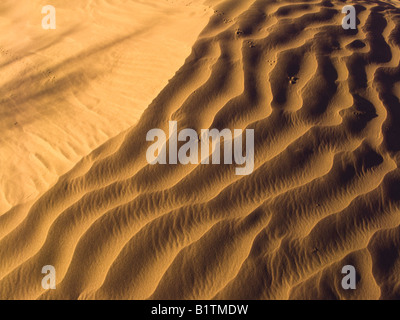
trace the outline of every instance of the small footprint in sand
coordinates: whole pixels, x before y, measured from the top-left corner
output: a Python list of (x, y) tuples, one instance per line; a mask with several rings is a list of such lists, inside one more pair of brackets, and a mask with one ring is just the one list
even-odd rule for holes
[(254, 48), (255, 46), (253, 42), (252, 41), (248, 41), (247, 43), (250, 48)]
[(48, 82), (49, 81), (50, 81), (54, 83), (56, 79), (56, 78), (52, 72), (51, 70), (47, 70), (44, 72)]
[(299, 79), (300, 78), (298, 78), (294, 76), (290, 77), (288, 77), (290, 85), (291, 84), (296, 84)]

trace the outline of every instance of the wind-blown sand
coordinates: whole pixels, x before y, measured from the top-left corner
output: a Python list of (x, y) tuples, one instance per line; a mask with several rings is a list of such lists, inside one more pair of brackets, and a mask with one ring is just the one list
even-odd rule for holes
[(16, 206), (35, 199), (57, 181), (58, 177), (72, 168), (81, 158), (112, 137), (136, 124), (142, 113), (183, 63), (198, 35), (206, 25), (213, 11), (200, 3), (188, 5), (184, 0), (170, 2), (157, 0), (135, 1), (114, 0), (110, 1), (77, 0), (71, 1), (50, 1), (56, 8), (57, 30), (43, 30), (41, 9), (48, 1), (2, 0), (0, 6), (1, 17), (0, 28), (7, 31), (0, 34), (0, 67), (1, 71), (0, 88), (0, 130), (1, 134), (0, 153), (0, 214)]
[[(332, 1), (212, 0), (196, 4), (197, 18), (206, 18), (208, 5), (215, 11), (193, 46), (191, 54), (161, 92), (156, 91), (171, 73), (172, 65), (153, 75), (155, 56), (165, 62), (168, 49), (178, 62), (174, 48), (169, 45), (161, 49), (162, 41), (170, 42), (171, 32), (160, 33), (148, 50), (144, 49), (141, 64), (144, 74), (152, 74), (149, 82), (158, 81), (153, 90), (140, 80), (140, 71), (130, 64), (132, 57), (129, 51), (137, 43), (123, 24), (103, 37), (113, 44), (106, 48), (92, 47), (96, 39), (65, 36), (75, 49), (71, 55), (85, 58), (70, 62), (58, 43), (35, 43), (47, 52), (29, 57), (27, 78), (17, 78), (17, 68), (8, 63), (10, 84), (2, 84), (0, 88), (17, 98), (1, 102), (1, 111), (9, 121), (18, 115), (18, 125), (7, 127), (3, 116), (0, 123), (6, 137), (0, 146), (11, 157), (22, 155), (22, 159), (0, 159), (10, 166), (2, 170), (3, 206), (8, 205), (0, 220), (0, 297), (7, 299), (387, 299), (400, 298), (400, 43), (400, 5), (395, 1)], [(180, 128), (255, 129), (255, 171), (249, 176), (235, 176), (235, 165), (148, 165), (146, 158), (146, 133), (155, 127), (168, 131), (169, 120), (178, 121)], [(88, 25), (99, 21), (97, 33), (103, 35), (103, 20), (129, 19), (128, 3), (116, 1), (88, 1), (93, 20)], [(48, 91), (40, 72), (33, 70), (43, 56), (44, 70), (54, 63), (50, 55), (61, 54), (55, 73), (67, 79)], [(359, 21), (358, 30), (343, 30), (341, 9), (346, 4), (355, 4)], [(36, 200), (25, 203), (14, 190), (26, 188), (30, 179), (44, 179), (43, 185), (31, 187), (38, 194), (48, 185), (47, 191)], [(48, 141), (38, 145), (17, 128), (20, 122), (28, 121), (36, 113), (30, 130), (42, 130)], [(341, 269), (346, 265), (355, 265), (358, 274), (356, 290), (343, 290)], [(41, 286), (43, 265), (53, 265), (57, 271), (57, 289), (46, 291)], [(105, 143), (86, 156), (52, 186), (52, 176), (63, 173), (69, 164), (107, 139)], [(162, 11), (161, 16), (177, 13), (182, 8), (182, 17), (191, 16), (181, 6), (186, 1), (178, 1), (171, 11)], [(105, 80), (99, 80), (90, 72), (98, 66), (104, 73)], [(45, 168), (40, 170), (30, 157), (34, 153)], [(66, 124), (59, 135), (53, 130), (59, 122)], [(23, 69), (24, 59), (11, 62)], [(166, 8), (175, 4), (155, 0)], [(145, 101), (156, 97), (146, 109)], [(126, 50), (117, 49), (120, 40), (123, 45)], [(144, 43), (151, 35), (139, 37)], [(91, 107), (98, 111), (93, 119)], [(60, 154), (69, 160), (63, 164)], [(137, 99), (134, 93), (144, 93)]]

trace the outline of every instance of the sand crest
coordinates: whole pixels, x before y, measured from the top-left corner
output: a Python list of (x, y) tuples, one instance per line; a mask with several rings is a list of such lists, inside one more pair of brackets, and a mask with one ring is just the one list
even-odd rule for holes
[[(45, 168), (41, 172), (33, 161), (20, 160), (26, 176), (44, 180), (43, 187), (32, 187), (36, 193), (46, 192), (34, 201), (12, 203), (6, 190), (29, 184), (10, 177), (2, 180), (4, 214), (0, 218), (0, 297), (10, 299), (387, 299), (400, 298), (400, 170), (400, 83), (400, 5), (394, 1), (354, 1), (359, 22), (357, 30), (345, 30), (341, 27), (343, 1), (210, 0), (198, 3), (190, 14), (180, 7), (186, 1), (159, 2), (162, 9), (171, 8), (167, 14), (161, 10), (160, 16), (207, 18), (209, 5), (214, 11), (206, 26), (196, 30), (197, 39), (184, 63), (181, 57), (150, 80), (158, 81), (152, 91), (147, 83), (133, 80), (141, 74), (131, 63), (130, 52), (113, 49), (121, 45), (130, 48), (149, 37), (146, 23), (138, 41), (122, 24), (109, 32), (101, 54), (86, 52), (95, 45), (74, 38), (74, 31), (65, 36), (75, 49), (75, 58), (60, 57), (60, 64), (54, 67), (56, 77), (64, 75), (65, 80), (44, 92), (30, 87), (30, 80), (13, 80), (21, 85), (14, 105), (21, 111), (15, 121), (22, 122), (28, 105), (39, 103), (31, 112), (38, 112), (44, 101), (57, 104), (57, 109), (41, 110), (52, 126), (63, 120), (68, 128), (53, 141), (41, 141), (42, 151), (37, 153), (38, 160)], [(146, 133), (156, 127), (168, 132), (168, 121), (178, 121), (181, 128), (255, 129), (255, 171), (249, 176), (236, 176), (234, 165), (149, 165), (146, 160)], [(88, 1), (94, 23), (103, 19), (114, 23), (117, 16), (129, 20), (125, 2), (111, 1)], [(144, 55), (140, 63), (145, 75), (158, 69), (148, 59), (166, 61), (169, 45)], [(53, 265), (57, 271), (57, 290), (43, 290), (40, 270), (43, 265)], [(341, 269), (346, 265), (354, 265), (359, 275), (356, 290), (343, 290)], [(38, 47), (48, 45), (43, 54), (44, 61), (62, 47), (57, 43), (37, 43)], [(54, 184), (43, 174), (60, 175), (72, 162), (77, 164)], [(48, 136), (54, 129), (42, 125), (39, 118), (31, 127)], [(161, 45), (172, 34), (162, 31), (149, 47)], [(30, 150), (20, 151), (4, 141), (0, 148), (9, 148), (8, 154), (32, 154)], [(25, 139), (14, 126), (3, 130), (12, 139)], [(97, 111), (92, 123), (78, 124), (80, 118), (90, 121), (93, 113), (85, 101), (97, 101), (93, 107)], [(57, 115), (67, 100), (70, 117)], [(174, 68), (178, 71), (165, 86), (165, 80)], [(59, 161), (60, 154), (67, 155), (67, 165)], [(100, 81), (96, 77), (99, 68), (105, 73)], [(35, 70), (31, 76), (46, 82)], [(131, 6), (145, 6), (141, 1), (133, 1)], [(17, 166), (17, 159), (2, 162)], [(43, 155), (44, 151), (55, 153), (53, 157)], [(180, 45), (191, 41), (178, 38)], [(32, 139), (27, 145), (37, 148)], [(16, 173), (9, 167), (4, 173)], [(97, 32), (102, 34), (100, 21)]]

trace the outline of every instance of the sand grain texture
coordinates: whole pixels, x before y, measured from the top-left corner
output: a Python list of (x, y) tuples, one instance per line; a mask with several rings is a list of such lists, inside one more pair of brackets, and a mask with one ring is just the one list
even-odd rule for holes
[[(205, 2), (215, 11), (193, 46), (192, 52), (175, 75), (144, 111), (139, 121), (86, 156), (33, 203), (12, 207), (0, 217), (0, 298), (12, 299), (400, 299), (400, 293), (400, 101), (400, 7), (397, 1), (308, 1), (232, 0)], [(155, 127), (167, 131), (169, 120), (177, 120), (179, 128), (255, 129), (255, 170), (250, 176), (236, 176), (234, 165), (148, 165), (146, 161), (146, 133)], [(341, 9), (346, 4), (355, 4), (359, 22), (357, 30), (343, 30)], [(357, 290), (343, 290), (341, 268), (348, 264), (354, 265), (358, 272)], [(54, 265), (57, 271), (57, 290), (44, 291), (41, 286), (43, 265)], [(114, 116), (123, 122), (126, 114), (122, 109)], [(124, 67), (120, 72), (132, 72)]]

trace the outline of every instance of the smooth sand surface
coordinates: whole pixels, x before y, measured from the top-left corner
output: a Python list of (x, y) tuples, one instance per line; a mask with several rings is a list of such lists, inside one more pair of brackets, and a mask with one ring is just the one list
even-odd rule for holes
[[(4, 214), (0, 216), (0, 297), (10, 299), (400, 299), (400, 6), (397, 1), (354, 1), (359, 22), (358, 30), (343, 30), (342, 25), (344, 1), (282, 1), (262, 0), (190, 1), (156, 1), (148, 8), (145, 1), (88, 1), (75, 16), (49, 40), (42, 31), (30, 37), (28, 31), (33, 25), (20, 18), (20, 42), (9, 41), (11, 59), (2, 58), (2, 69), (7, 75), (0, 87), (10, 95), (1, 103), (2, 163), (1, 195)], [(149, 165), (146, 160), (146, 133), (155, 127), (168, 131), (169, 120), (177, 120), (180, 128), (255, 129), (255, 171), (249, 176), (235, 176), (235, 165)], [(53, 265), (57, 271), (57, 289), (45, 291), (41, 286), (43, 265)], [(357, 290), (343, 290), (341, 269), (346, 265), (354, 265), (357, 271)], [(86, 28), (73, 27), (83, 11), (91, 13)], [(25, 197), (29, 189), (41, 197), (25, 204), (18, 191)], [(194, 36), (197, 40), (186, 60), (184, 56)], [(142, 20), (131, 22), (132, 9)], [(165, 25), (156, 25), (157, 13)], [(142, 16), (141, 7), (149, 13), (148, 19)], [(8, 0), (10, 14), (16, 10)], [(65, 172), (53, 186), (51, 181)], [(72, 170), (65, 171), (72, 163), (77, 163)], [(13, 22), (3, 18), (1, 24)], [(63, 10), (60, 0), (60, 21)]]
[(4, 0), (0, 5), (0, 29), (8, 31), (0, 33), (0, 68), (1, 72), (0, 87), (0, 215), (16, 206), (35, 199), (55, 183), (59, 176), (73, 167), (79, 160), (105, 141), (135, 124), (144, 110), (184, 62), (200, 32), (206, 25), (213, 11), (199, 1), (169, 1), (161, 0), (127, 1), (116, 0), (104, 1), (90, 0), (50, 1), (56, 7), (57, 30), (42, 30), (42, 9), (49, 1)]

